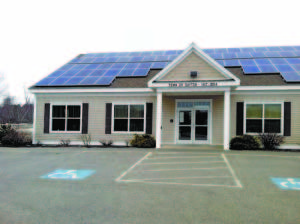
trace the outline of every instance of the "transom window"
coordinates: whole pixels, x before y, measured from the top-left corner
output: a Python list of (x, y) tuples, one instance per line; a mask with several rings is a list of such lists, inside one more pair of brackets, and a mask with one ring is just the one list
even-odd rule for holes
[(62, 132), (80, 132), (81, 125), (81, 105), (53, 105), (52, 108), (52, 131), (57, 132), (55, 131)]
[(128, 104), (130, 105), (122, 104), (114, 104), (114, 112), (113, 123), (114, 121), (113, 128), (114, 132), (144, 132), (145, 120), (145, 108), (144, 104)]
[(267, 103), (263, 104), (246, 104), (246, 114), (245, 119), (246, 119), (245, 123), (246, 123), (245, 129), (246, 133), (282, 133), (282, 104), (280, 103)]

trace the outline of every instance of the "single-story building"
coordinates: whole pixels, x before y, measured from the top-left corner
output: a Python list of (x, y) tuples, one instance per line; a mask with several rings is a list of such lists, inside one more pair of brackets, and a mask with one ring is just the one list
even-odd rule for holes
[(88, 133), (91, 137), (91, 144), (100, 144), (99, 141), (110, 140), (117, 145), (124, 144), (130, 140), (134, 133), (146, 133), (154, 135), (156, 139), (156, 147), (160, 148), (165, 145), (194, 144), (222, 145), (225, 150), (229, 150), (229, 143), (231, 138), (238, 135), (249, 134), (254, 135), (265, 132), (277, 133), (286, 136), (285, 140), (286, 144), (300, 144), (300, 120), (299, 116), (300, 106), (300, 46), (241, 48), (201, 49), (193, 43), (184, 50), (81, 54), (31, 87), (30, 90), (35, 96), (33, 143), (52, 144), (59, 144), (61, 140), (70, 140), (72, 144), (83, 144), (81, 136)]

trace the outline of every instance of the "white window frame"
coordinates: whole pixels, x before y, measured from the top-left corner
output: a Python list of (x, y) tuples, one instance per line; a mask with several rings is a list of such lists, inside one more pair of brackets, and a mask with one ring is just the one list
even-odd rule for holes
[[(145, 134), (146, 126), (146, 103), (144, 102), (140, 103), (138, 102), (134, 102), (126, 103), (128, 102), (121, 103), (121, 102), (119, 103), (112, 103), (112, 123), (111, 121), (112, 129), (112, 133), (126, 134), (130, 133), (131, 134), (137, 133), (135, 134)], [(141, 132), (134, 131), (130, 131), (130, 105), (143, 105), (144, 107), (144, 117), (143, 115), (144, 122), (143, 131)], [(128, 131), (114, 131), (114, 124), (115, 116), (114, 109), (115, 105), (127, 105), (128, 107), (128, 118), (127, 116), (128, 122)]]
[[(81, 133), (82, 131), (82, 113), (83, 108), (82, 103), (51, 103), (50, 106), (50, 119), (49, 121), (50, 133)], [(66, 108), (65, 126), (65, 130), (63, 131), (53, 131), (52, 128), (52, 122), (53, 118), (52, 114), (53, 106), (65, 106)], [(78, 131), (67, 131), (67, 106), (80, 106), (80, 130)], [(77, 119), (79, 118), (74, 118)]]
[(244, 118), (243, 133), (246, 134), (253, 135), (257, 135), (260, 133), (254, 132), (246, 132), (246, 119), (247, 121), (246, 113), (247, 105), (255, 104), (259, 104), (263, 105), (263, 109), (262, 114), (262, 133), (265, 133), (264, 130), (265, 116), (264, 118), (265, 107), (264, 105), (267, 104), (280, 104), (281, 106), (281, 115), (280, 120), (281, 120), (280, 124), (281, 126), (280, 128), (281, 132), (275, 134), (282, 135), (283, 135), (284, 121), (284, 102), (282, 101), (259, 101), (252, 101), (250, 102), (244, 102)]

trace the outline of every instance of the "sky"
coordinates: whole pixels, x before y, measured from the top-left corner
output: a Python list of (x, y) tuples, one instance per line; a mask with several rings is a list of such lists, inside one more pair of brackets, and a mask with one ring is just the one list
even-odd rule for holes
[(79, 54), (97, 52), (111, 52), (184, 49), (193, 41), (201, 48), (245, 47), (262, 46), (281, 46), (300, 45), (299, 10), (299, 2), (295, 0), (287, 0), (283, 1), (275, 0), (253, 0), (249, 1), (233, 0), (183, 0), (153, 0), (149, 1), (137, 0), (84, 0), (79, 1), (75, 0), (0, 0), (0, 75), (4, 76), (7, 89), (6, 94), (13, 95), (18, 103), (24, 103), (24, 91), (49, 74)]

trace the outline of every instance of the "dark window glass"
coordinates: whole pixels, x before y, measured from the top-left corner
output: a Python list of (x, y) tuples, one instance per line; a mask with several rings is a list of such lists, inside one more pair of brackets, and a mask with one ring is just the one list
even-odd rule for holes
[(114, 119), (114, 131), (128, 131), (128, 119)]
[(247, 119), (246, 122), (246, 132), (249, 133), (261, 133), (262, 131), (262, 119)]
[(65, 119), (53, 119), (52, 122), (52, 131), (65, 131)]
[(281, 124), (280, 126), (281, 121), (276, 119), (277, 120), (271, 119), (273, 120), (269, 119), (265, 119), (265, 125), (264, 132), (267, 133), (279, 133), (281, 132), (280, 128), (281, 130)]
[(144, 129), (144, 119), (130, 119), (130, 131), (137, 131), (142, 132)]
[(115, 105), (114, 108), (114, 117), (117, 118), (128, 118), (128, 105)]
[(143, 118), (144, 116), (144, 105), (130, 105), (130, 117), (137, 118)]
[(52, 117), (65, 117), (65, 111), (66, 107), (64, 106), (53, 106), (52, 109)]
[(190, 140), (191, 138), (191, 127), (189, 126), (182, 126), (180, 127), (179, 128), (179, 140)]
[(196, 110), (196, 125), (207, 125), (207, 120), (208, 116), (207, 116), (208, 114), (206, 110)]
[(68, 119), (67, 122), (67, 131), (80, 131), (80, 119)]
[(68, 117), (80, 118), (80, 106), (73, 106), (71, 105), (67, 107), (68, 115)]
[(195, 127), (195, 139), (198, 140), (207, 140), (207, 129), (206, 125), (205, 127), (197, 126), (199, 127)]
[(182, 125), (190, 125), (191, 123), (191, 111), (180, 111), (179, 114), (179, 124)]

